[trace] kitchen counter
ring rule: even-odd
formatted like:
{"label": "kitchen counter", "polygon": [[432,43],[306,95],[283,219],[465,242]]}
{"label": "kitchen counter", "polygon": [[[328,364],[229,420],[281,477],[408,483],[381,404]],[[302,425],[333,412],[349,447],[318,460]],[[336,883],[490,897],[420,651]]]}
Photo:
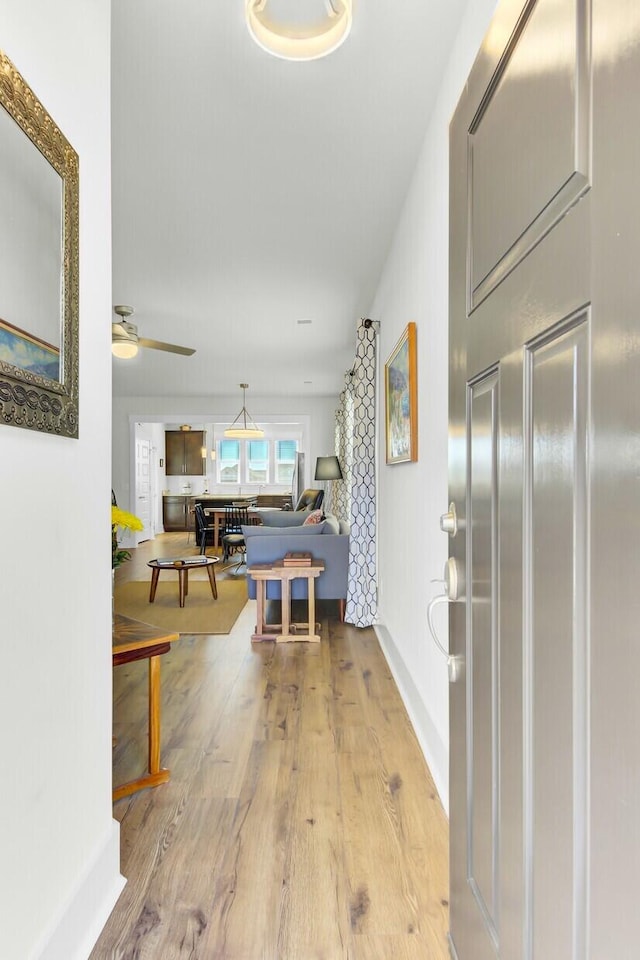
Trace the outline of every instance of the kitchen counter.
{"label": "kitchen counter", "polygon": [[201,494],[193,493],[187,494],[179,492],[174,493],[164,493],[163,498],[174,497],[185,497],[193,501],[206,502],[227,503],[245,501],[249,502],[256,499],[256,495],[252,494],[236,494],[226,493],[222,494],[200,493]]}
{"label": "kitchen counter", "polygon": [[165,532],[185,531],[193,528],[193,508],[196,503],[200,503],[205,507],[223,507],[236,502],[250,505],[255,502],[255,495],[231,493],[202,494],[167,493],[163,495],[163,523]]}

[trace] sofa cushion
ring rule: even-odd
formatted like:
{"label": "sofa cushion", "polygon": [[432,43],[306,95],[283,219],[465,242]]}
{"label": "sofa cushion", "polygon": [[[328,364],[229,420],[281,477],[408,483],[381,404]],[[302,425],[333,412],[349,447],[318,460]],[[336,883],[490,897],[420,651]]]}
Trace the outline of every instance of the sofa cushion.
{"label": "sofa cushion", "polygon": [[[309,551],[314,559],[324,561],[325,569],[315,581],[315,594],[317,599],[345,599],[347,594],[349,558],[349,536],[315,536],[318,525],[304,528],[305,536],[290,537],[291,530],[281,531],[279,536],[248,536],[246,540],[247,548],[247,562],[249,569],[253,564],[270,563],[280,560],[290,551]],[[291,595],[294,600],[307,597],[308,582],[306,578],[298,578],[291,581]],[[268,600],[280,598],[281,585],[279,581],[269,581],[266,586]],[[249,573],[247,578],[249,597],[254,600],[256,596],[256,582]]]}
{"label": "sofa cushion", "polygon": [[312,510],[314,511],[308,512],[303,523],[303,526],[315,525],[320,523],[323,521],[324,517],[322,510]]}
{"label": "sofa cushion", "polygon": [[339,533],[343,535],[350,535],[350,521],[340,520],[339,523]]}
{"label": "sofa cushion", "polygon": [[282,528],[252,525],[242,525],[242,531],[245,538],[257,536],[260,537],[295,536],[318,535],[323,533],[325,523],[306,525],[288,527],[284,532]]}
{"label": "sofa cushion", "polygon": [[308,515],[305,511],[269,511],[261,514],[263,526],[270,527],[287,528],[295,526],[301,526]]}

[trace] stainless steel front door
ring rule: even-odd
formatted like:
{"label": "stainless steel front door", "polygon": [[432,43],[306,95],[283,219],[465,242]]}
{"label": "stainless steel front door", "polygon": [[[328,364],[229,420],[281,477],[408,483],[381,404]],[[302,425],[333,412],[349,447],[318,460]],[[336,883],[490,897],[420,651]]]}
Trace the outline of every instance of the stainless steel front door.
{"label": "stainless steel front door", "polygon": [[640,93],[640,11],[628,0],[502,2],[452,121],[450,183],[450,499],[455,504],[459,530],[449,543],[464,586],[463,599],[450,605],[450,649],[464,667],[450,688],[451,950],[461,960],[609,960],[637,956],[640,923],[634,892],[640,888],[640,699],[638,695],[640,592],[640,338],[638,330],[640,219],[634,186],[640,164],[640,134],[635,116]]}

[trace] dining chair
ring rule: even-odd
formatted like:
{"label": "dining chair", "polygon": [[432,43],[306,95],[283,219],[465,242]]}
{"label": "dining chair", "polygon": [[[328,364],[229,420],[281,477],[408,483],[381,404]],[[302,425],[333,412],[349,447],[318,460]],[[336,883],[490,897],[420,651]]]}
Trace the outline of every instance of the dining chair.
{"label": "dining chair", "polygon": [[210,533],[213,542],[215,535],[215,529],[213,523],[209,523],[203,507],[201,503],[196,503],[194,507],[196,538],[200,545],[200,553],[205,555],[207,537]]}
{"label": "dining chair", "polygon": [[224,550],[223,557],[223,563],[227,563],[233,554],[240,553],[241,557],[237,563],[230,565],[227,569],[237,569],[246,564],[246,545],[241,526],[249,524],[248,508],[246,504],[233,503],[225,507],[224,523],[222,537],[222,542]]}

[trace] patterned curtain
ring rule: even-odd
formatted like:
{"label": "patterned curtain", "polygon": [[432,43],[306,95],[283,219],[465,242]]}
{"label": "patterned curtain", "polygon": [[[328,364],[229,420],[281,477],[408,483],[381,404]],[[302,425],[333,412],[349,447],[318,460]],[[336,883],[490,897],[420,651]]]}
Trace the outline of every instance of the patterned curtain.
{"label": "patterned curtain", "polygon": [[345,385],[339,397],[339,405],[335,413],[335,451],[342,469],[343,479],[327,484],[327,496],[328,504],[325,511],[333,514],[341,520],[349,522],[350,517],[351,483],[353,468],[353,456],[354,410],[352,385],[353,371],[348,371],[345,376]]}
{"label": "patterned curtain", "polygon": [[331,482],[331,512],[350,523],[349,583],[345,615],[346,621],[360,627],[370,626],[375,622],[377,611],[375,454],[376,450],[376,333],[372,326],[362,324],[357,331],[356,356],[352,370],[347,373],[336,416],[336,452],[342,468],[343,480]]}

